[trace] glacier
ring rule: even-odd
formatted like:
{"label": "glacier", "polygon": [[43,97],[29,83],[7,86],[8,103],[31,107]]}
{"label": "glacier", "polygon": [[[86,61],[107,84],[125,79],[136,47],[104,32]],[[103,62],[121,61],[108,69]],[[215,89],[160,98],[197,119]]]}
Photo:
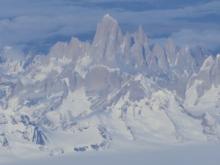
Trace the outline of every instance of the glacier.
{"label": "glacier", "polygon": [[66,153],[92,151],[117,150],[124,148],[146,148],[168,144],[175,145],[194,143],[206,143],[211,142],[218,143],[220,139],[220,55],[211,55],[209,51],[200,47],[176,46],[174,41],[168,38],[164,45],[152,43],[140,26],[135,33],[124,33],[116,20],[107,13],[98,24],[95,36],[92,42],[87,41],[83,42],[76,38],[72,38],[70,42],[58,42],[52,47],[47,55],[35,55],[18,53],[13,48],[8,46],[1,50],[0,57],[0,155],[13,155],[17,157],[22,157],[45,154],[53,156]]}

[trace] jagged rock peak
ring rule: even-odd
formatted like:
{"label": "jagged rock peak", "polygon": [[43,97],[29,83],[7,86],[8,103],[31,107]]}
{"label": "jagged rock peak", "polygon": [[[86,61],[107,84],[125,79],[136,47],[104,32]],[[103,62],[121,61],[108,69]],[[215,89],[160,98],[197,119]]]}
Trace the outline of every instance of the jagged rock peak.
{"label": "jagged rock peak", "polygon": [[117,19],[115,19],[109,14],[107,14],[103,16],[102,21],[110,22],[116,24],[117,24],[119,23],[115,20]]}
{"label": "jagged rock peak", "polygon": [[95,57],[96,56],[97,61],[102,61],[103,63],[103,60],[107,62],[114,63],[114,60],[118,50],[120,48],[119,45],[121,45],[123,38],[123,36],[120,28],[116,20],[109,15],[105,15],[99,24],[98,24],[96,32],[92,46],[94,48],[92,53]]}
{"label": "jagged rock peak", "polygon": [[148,40],[147,36],[144,31],[142,26],[139,26],[139,27],[136,33],[136,37],[138,42],[142,44],[145,44],[143,43],[148,42]]}
{"label": "jagged rock peak", "polygon": [[111,35],[111,38],[115,38],[116,37],[117,39],[117,35],[122,32],[121,31],[121,30],[117,21],[112,17],[108,14],[106,14],[102,19],[100,22],[101,23],[98,23],[96,32],[94,40],[95,45],[96,44],[101,40],[109,38]]}
{"label": "jagged rock peak", "polygon": [[201,69],[201,71],[210,70],[210,69],[213,65],[215,61],[213,57],[211,56],[210,56],[206,59],[205,60],[202,66],[201,67],[200,71]]}
{"label": "jagged rock peak", "polygon": [[169,63],[171,66],[175,65],[177,50],[176,46],[174,42],[170,37],[165,43],[165,51],[167,55],[167,59]]}
{"label": "jagged rock peak", "polygon": [[219,61],[220,63],[220,54],[217,54],[216,58],[218,63]]}

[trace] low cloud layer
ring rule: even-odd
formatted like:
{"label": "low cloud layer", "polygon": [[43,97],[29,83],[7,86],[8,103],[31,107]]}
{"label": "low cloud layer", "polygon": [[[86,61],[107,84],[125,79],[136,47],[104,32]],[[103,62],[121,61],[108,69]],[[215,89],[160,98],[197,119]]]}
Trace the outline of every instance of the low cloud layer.
{"label": "low cloud layer", "polygon": [[147,34],[154,40],[161,40],[169,36],[174,39],[180,44],[186,44],[199,45],[214,50],[218,50],[220,46],[220,40],[218,36],[220,24],[220,1],[216,0],[187,0],[183,1],[175,0],[89,0],[47,0],[0,0],[0,48],[9,45],[20,48],[27,51],[44,52],[48,50],[51,45],[60,40],[69,40],[72,36],[76,36],[84,40],[89,40],[93,37],[97,23],[105,13],[109,13],[119,21],[124,31],[134,31],[139,25],[143,26]]}

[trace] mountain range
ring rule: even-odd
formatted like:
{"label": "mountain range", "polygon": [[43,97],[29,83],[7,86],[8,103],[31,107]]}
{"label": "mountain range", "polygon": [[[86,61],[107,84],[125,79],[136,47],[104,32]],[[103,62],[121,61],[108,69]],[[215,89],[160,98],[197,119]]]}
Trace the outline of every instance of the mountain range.
{"label": "mountain range", "polygon": [[76,38],[72,38],[70,42],[58,42],[52,47],[47,55],[18,55],[11,46],[1,50],[0,61],[0,153],[7,152],[17,154],[27,153],[31,150],[38,152],[45,152],[51,155],[73,152],[93,151],[109,149],[118,149],[128,144],[136,146],[148,146],[154,144],[180,144],[198,142],[220,141],[220,55],[212,55],[206,50],[200,47],[178,46],[169,37],[163,45],[151,42],[141,27],[134,33],[124,33],[116,20],[107,13],[98,24],[95,36],[92,41],[83,42]]}

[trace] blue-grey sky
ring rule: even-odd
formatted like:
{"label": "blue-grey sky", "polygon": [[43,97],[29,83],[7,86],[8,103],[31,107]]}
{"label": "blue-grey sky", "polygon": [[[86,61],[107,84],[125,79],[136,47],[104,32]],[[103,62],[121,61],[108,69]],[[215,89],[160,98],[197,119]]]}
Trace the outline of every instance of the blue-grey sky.
{"label": "blue-grey sky", "polygon": [[172,38],[179,44],[199,45],[214,50],[220,50],[220,39],[219,35],[220,31],[220,0],[0,0],[0,48],[7,45],[17,47],[27,51],[47,51],[51,45],[58,41],[62,41],[69,40],[72,36],[76,36],[83,40],[91,40],[95,32],[97,22],[101,19],[104,14],[109,13],[118,20],[124,32],[129,31],[134,31],[141,24],[144,28],[146,33],[152,40],[161,41],[168,37]]}

